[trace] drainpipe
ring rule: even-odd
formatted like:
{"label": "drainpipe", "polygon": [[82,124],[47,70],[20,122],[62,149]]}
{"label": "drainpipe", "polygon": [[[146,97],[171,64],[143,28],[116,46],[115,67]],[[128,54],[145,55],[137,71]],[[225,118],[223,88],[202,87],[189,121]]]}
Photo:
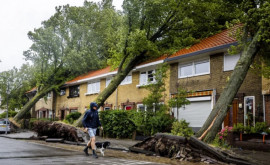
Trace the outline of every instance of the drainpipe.
{"label": "drainpipe", "polygon": [[118,86],[116,89],[116,99],[115,102],[116,100],[115,104],[117,110],[118,104]]}
{"label": "drainpipe", "polygon": [[266,121],[265,108],[265,95],[263,93],[263,109],[264,119],[264,123]]}

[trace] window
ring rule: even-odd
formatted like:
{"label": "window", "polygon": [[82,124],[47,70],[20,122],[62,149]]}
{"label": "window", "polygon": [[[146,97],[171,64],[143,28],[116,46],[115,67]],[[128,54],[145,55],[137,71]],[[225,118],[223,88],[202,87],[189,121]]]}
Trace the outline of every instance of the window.
{"label": "window", "polygon": [[51,92],[50,92],[47,94],[47,98],[51,98]]}
{"label": "window", "polygon": [[123,81],[122,81],[120,85],[122,85],[131,84],[132,82],[132,75],[130,74],[128,75],[127,75]]}
{"label": "window", "polygon": [[210,68],[209,59],[208,61],[204,61],[195,63],[195,75],[208,74],[210,70]]}
{"label": "window", "polygon": [[60,94],[59,92],[60,96],[62,96],[66,94],[66,89],[60,89]]}
{"label": "window", "polygon": [[70,113],[78,112],[78,110],[77,109],[74,109],[70,110]]}
{"label": "window", "polygon": [[100,91],[100,81],[95,81],[97,82],[92,82],[88,83],[87,92],[87,94],[93,94],[101,92]]}
{"label": "window", "polygon": [[73,86],[69,87],[69,97],[67,98],[78,97],[79,97],[79,92],[80,88],[79,90],[79,85],[75,86]]}
{"label": "window", "polygon": [[51,119],[52,119],[52,114],[53,116],[52,110],[49,110],[49,113],[48,118]]}
{"label": "window", "polygon": [[180,66],[180,77],[185,77],[192,76],[193,72],[193,68],[192,64],[187,64],[189,65]]}
{"label": "window", "polygon": [[154,70],[150,70],[148,71],[144,71],[140,73],[140,85],[147,85],[147,84],[155,82],[155,79],[154,75],[155,71]]}
{"label": "window", "polygon": [[112,79],[111,77],[107,78],[106,79],[106,88],[108,86]]}
{"label": "window", "polygon": [[240,57],[240,54],[233,55],[225,54],[224,57],[224,71],[227,71],[234,70],[235,67]]}
{"label": "window", "polygon": [[131,110],[132,108],[132,106],[128,105],[126,107],[125,105],[125,110]]}
{"label": "window", "polygon": [[137,104],[137,111],[146,111],[146,106],[143,104]]}
{"label": "window", "polygon": [[180,78],[182,78],[196,76],[207,74],[211,73],[210,72],[210,61],[208,60],[201,60],[203,61],[199,61],[191,62],[187,64],[181,64],[179,65],[178,76]]}
{"label": "window", "polygon": [[256,125],[255,124],[255,97],[253,96],[245,96],[244,99],[244,126]]}
{"label": "window", "polygon": [[111,107],[104,107],[104,109],[105,111],[110,110],[111,110]]}

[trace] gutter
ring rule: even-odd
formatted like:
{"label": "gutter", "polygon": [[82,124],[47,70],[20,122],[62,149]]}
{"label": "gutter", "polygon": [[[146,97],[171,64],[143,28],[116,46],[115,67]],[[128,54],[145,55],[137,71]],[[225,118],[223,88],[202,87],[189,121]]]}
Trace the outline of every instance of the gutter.
{"label": "gutter", "polygon": [[210,52],[215,51],[220,49],[229,48],[231,46],[235,46],[239,43],[237,42],[233,42],[235,43],[231,43],[219,46],[206,49],[190,53],[174,57],[170,58],[167,58],[163,61],[168,62],[181,59],[194,56],[201,54]]}

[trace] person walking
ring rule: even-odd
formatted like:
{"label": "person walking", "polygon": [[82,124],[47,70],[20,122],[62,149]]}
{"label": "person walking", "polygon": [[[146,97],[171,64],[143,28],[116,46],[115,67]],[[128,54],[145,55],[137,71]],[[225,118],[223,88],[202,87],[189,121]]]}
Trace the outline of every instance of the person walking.
{"label": "person walking", "polygon": [[96,132],[97,129],[100,125],[101,130],[103,129],[100,122],[98,112],[98,106],[95,102],[91,102],[90,105],[90,110],[87,110],[83,118],[82,123],[85,129],[88,133],[90,137],[90,139],[83,151],[89,157],[88,148],[92,148],[92,152],[93,152],[92,156],[95,158],[99,158],[98,157],[96,153],[96,144],[95,146],[96,138],[95,140]]}

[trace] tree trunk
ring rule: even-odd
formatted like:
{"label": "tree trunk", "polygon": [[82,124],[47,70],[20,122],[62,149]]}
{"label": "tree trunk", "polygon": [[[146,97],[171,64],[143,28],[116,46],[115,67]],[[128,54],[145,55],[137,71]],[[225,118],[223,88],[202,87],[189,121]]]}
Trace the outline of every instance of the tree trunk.
{"label": "tree trunk", "polygon": [[[119,85],[125,78],[135,66],[142,62],[144,58],[146,51],[144,51],[139,55],[133,58],[127,65],[124,70],[119,70],[117,74],[112,80],[108,86],[101,92],[95,100],[96,103],[100,106],[104,104],[104,103],[111,94],[116,90]],[[74,125],[78,127],[81,127],[82,125],[82,120],[84,115],[85,114],[81,115],[79,119],[76,121]]]}
{"label": "tree trunk", "polygon": [[209,142],[213,140],[218,132],[226,116],[228,110],[234,98],[238,91],[246,76],[251,64],[252,63],[255,56],[259,50],[259,39],[258,41],[259,36],[260,30],[259,30],[252,40],[250,44],[246,47],[245,48],[230,78],[230,79],[225,88],[221,94],[220,97],[214,107],[208,118],[201,129],[200,129],[196,135],[199,139],[203,139],[204,141]]}
{"label": "tree trunk", "polygon": [[[22,109],[18,112],[14,118],[14,120],[18,122],[19,120],[23,119],[23,118],[27,112],[31,111],[30,110],[40,98],[44,97],[48,92],[52,91],[55,87],[56,86],[50,86],[52,87],[45,88],[42,90],[37,92],[37,94],[30,100],[28,102],[23,108],[24,109]],[[59,84],[58,86],[60,86]]]}

